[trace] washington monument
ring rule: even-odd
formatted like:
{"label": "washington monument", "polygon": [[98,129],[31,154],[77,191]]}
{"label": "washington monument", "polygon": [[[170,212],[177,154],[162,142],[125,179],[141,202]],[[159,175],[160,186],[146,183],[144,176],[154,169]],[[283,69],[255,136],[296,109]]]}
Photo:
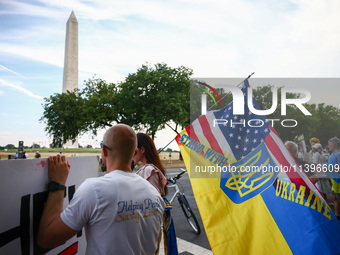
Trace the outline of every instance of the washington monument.
{"label": "washington monument", "polygon": [[[65,53],[64,61],[63,80],[63,85],[62,92],[65,93],[68,91],[73,91],[78,88],[78,22],[75,15],[73,10],[67,22],[66,27]],[[68,141],[63,147],[66,148],[78,148],[78,136],[75,142]]]}

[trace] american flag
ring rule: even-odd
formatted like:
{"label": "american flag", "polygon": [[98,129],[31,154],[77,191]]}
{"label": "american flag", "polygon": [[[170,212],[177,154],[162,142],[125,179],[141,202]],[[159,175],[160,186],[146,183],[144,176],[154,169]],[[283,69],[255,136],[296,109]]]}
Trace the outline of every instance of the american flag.
{"label": "american flag", "polygon": [[[239,160],[243,158],[256,148],[264,139],[269,133],[269,123],[265,116],[253,114],[249,109],[248,105],[247,96],[247,89],[249,85],[247,79],[243,84],[241,89],[243,93],[245,105],[244,104],[245,111],[244,115],[233,115],[233,101],[227,106],[218,111],[211,112],[218,121],[215,121],[215,126],[218,125],[227,143],[229,144],[236,160]],[[253,97],[252,101],[255,108],[259,109],[256,102]],[[218,122],[223,122],[223,120],[229,121],[222,124]]]}
{"label": "american flag", "polygon": [[[219,110],[215,111],[209,111],[206,115],[202,115],[189,126],[186,129],[190,136],[206,146],[223,155],[228,155],[229,159],[228,162],[229,164],[242,159],[260,145],[269,134],[272,128],[267,118],[263,115],[256,115],[249,110],[247,98],[247,90],[249,86],[248,80],[245,80],[241,88],[241,90],[244,96],[244,115],[233,115],[233,102]],[[252,103],[254,108],[260,110],[254,98],[252,98]]]}

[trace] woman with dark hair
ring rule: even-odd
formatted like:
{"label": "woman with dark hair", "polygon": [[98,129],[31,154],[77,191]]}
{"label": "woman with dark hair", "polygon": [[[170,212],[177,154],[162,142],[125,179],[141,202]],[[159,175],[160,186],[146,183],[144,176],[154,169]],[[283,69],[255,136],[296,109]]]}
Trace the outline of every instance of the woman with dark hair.
{"label": "woman with dark hair", "polygon": [[[137,173],[139,175],[143,178],[150,182],[158,191],[164,198],[167,194],[168,190],[166,185],[167,181],[165,176],[166,174],[166,170],[161,162],[153,141],[147,134],[143,133],[137,133],[137,148],[134,155],[133,160],[134,163],[142,162],[143,166]],[[159,254],[159,250],[162,230],[160,228],[160,233],[158,239],[158,245],[155,254]],[[166,246],[166,234],[164,240]],[[172,234],[175,236],[175,233]],[[163,230],[165,229],[163,226]]]}
{"label": "woman with dark hair", "polygon": [[138,174],[142,177],[147,180],[158,190],[162,197],[166,196],[168,191],[166,186],[167,182],[165,175],[166,175],[166,170],[161,162],[153,141],[147,134],[141,133],[137,133],[137,148],[133,158],[134,163],[142,162],[143,166],[139,171]]}

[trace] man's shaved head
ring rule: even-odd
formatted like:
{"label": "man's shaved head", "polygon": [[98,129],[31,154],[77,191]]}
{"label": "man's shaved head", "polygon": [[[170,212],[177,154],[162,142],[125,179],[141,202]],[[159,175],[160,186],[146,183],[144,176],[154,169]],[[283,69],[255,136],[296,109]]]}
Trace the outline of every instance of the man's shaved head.
{"label": "man's shaved head", "polygon": [[117,124],[108,129],[104,135],[103,142],[112,149],[108,151],[110,157],[114,160],[120,161],[125,164],[131,164],[132,159],[134,153],[137,146],[137,139],[136,134],[133,129],[129,126],[124,124]]}

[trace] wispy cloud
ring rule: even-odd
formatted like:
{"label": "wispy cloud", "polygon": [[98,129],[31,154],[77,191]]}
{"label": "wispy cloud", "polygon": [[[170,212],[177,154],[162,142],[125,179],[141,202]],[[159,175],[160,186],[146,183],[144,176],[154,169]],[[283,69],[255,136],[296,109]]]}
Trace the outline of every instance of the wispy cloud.
{"label": "wispy cloud", "polygon": [[340,25],[337,21],[340,2],[336,0],[318,1],[297,0],[287,1],[272,0],[246,1],[218,0],[214,1],[198,0],[158,1],[144,0],[118,1],[94,0],[83,1],[77,0],[41,0],[29,3],[22,1],[7,1],[7,9],[1,10],[0,14],[25,15],[44,18],[43,22],[31,23],[29,29],[20,27],[3,32],[0,41],[0,51],[7,52],[62,67],[64,54],[65,23],[72,9],[79,20],[79,72],[97,74],[114,82],[146,62],[154,63],[164,62],[172,66],[184,65],[193,68],[195,76],[247,76],[252,70],[261,76],[312,76],[319,75],[328,76],[337,75],[338,60],[340,56]]}
{"label": "wispy cloud", "polygon": [[24,88],[19,85],[13,84],[2,79],[0,79],[0,85],[2,86],[9,87],[27,95],[34,98],[42,100],[44,98],[38,95],[36,95],[30,91]]}
{"label": "wispy cloud", "polygon": [[6,66],[0,65],[0,71],[3,71],[11,73],[16,75],[22,78],[27,79],[25,77],[18,73],[10,69],[5,67]]}
{"label": "wispy cloud", "polygon": [[[60,11],[56,10],[53,8],[47,8],[44,6],[39,5],[35,4],[27,3],[24,0],[23,2],[14,0],[8,0],[6,1],[2,1],[3,3],[3,7],[0,11],[0,15],[4,14],[15,15],[28,15],[35,16],[54,17],[60,15]],[[45,4],[48,6],[48,3]]]}

